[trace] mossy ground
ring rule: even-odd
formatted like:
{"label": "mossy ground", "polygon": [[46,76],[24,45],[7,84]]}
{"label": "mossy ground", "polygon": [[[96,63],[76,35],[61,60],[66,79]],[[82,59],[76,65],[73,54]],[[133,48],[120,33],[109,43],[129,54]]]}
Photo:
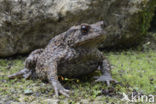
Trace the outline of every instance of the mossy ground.
{"label": "mossy ground", "polygon": [[[39,80],[30,80],[20,79],[8,80],[7,76],[20,70],[24,67],[23,62],[26,57],[19,56],[15,58],[4,59],[0,59],[0,104],[10,104],[8,103],[15,104],[21,103],[23,104],[27,104],[31,103],[36,104],[49,104],[58,103],[62,104],[66,103],[69,104],[73,104],[81,102],[86,104],[90,103],[95,104],[95,103],[100,104],[110,103],[111,104],[126,104],[126,101],[122,101],[123,95],[122,97],[123,92],[128,95],[131,96],[132,92],[136,94],[137,95],[141,94],[146,95],[153,94],[151,95],[156,95],[156,50],[147,48],[149,44],[144,44],[143,48],[146,48],[146,51],[140,50],[132,50],[113,52],[104,52],[105,55],[109,60],[112,66],[112,74],[113,78],[120,82],[116,85],[112,84],[109,88],[105,84],[99,83],[95,83],[94,80],[93,76],[95,75],[99,75],[98,71],[94,73],[84,77],[80,79],[66,79],[62,81],[64,87],[69,89],[75,92],[73,93],[72,93],[70,98],[67,98],[61,95],[58,100],[53,96],[54,92],[50,84],[48,83],[43,82]],[[25,94],[27,93],[31,93],[29,95]],[[155,104],[156,102],[156,97],[155,99]],[[143,103],[147,104],[146,102]]]}

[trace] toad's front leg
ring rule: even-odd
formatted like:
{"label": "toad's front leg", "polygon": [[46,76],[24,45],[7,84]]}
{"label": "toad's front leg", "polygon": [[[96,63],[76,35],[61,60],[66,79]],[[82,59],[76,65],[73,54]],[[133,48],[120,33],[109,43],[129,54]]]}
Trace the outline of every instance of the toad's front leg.
{"label": "toad's front leg", "polygon": [[69,94],[69,90],[65,89],[58,80],[57,71],[57,62],[51,62],[48,66],[48,79],[50,83],[51,83],[54,89],[56,97],[58,97],[59,92],[60,93],[67,97],[69,97],[68,92]]}
{"label": "toad's front leg", "polygon": [[111,68],[109,63],[107,59],[103,58],[105,59],[100,63],[100,69],[102,74],[99,78],[98,76],[96,82],[106,82],[108,87],[110,84],[110,82],[114,82],[117,83],[117,81],[112,78],[111,73]]}

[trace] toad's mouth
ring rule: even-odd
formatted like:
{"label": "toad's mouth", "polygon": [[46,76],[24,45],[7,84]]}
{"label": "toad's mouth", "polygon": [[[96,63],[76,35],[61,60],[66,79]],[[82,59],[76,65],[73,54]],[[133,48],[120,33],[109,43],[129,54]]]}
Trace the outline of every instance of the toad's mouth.
{"label": "toad's mouth", "polygon": [[79,41],[78,44],[77,42],[75,46],[77,47],[86,46],[96,46],[100,44],[106,37],[103,35],[100,35],[96,36],[96,37],[85,40]]}

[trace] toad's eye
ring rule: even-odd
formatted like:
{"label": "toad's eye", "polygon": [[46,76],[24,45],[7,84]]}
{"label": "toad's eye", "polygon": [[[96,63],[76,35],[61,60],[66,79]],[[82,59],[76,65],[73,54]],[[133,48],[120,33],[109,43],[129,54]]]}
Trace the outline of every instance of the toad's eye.
{"label": "toad's eye", "polygon": [[84,36],[85,35],[89,32],[90,26],[85,25],[81,25],[81,32]]}

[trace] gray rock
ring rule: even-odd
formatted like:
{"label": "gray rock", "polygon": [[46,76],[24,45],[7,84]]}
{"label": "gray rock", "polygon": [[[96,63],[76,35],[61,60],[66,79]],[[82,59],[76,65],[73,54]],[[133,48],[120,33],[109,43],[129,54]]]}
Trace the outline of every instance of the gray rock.
{"label": "gray rock", "polygon": [[37,48],[44,47],[48,43],[51,38],[60,33],[64,31],[73,25],[76,25],[82,23],[93,23],[100,20],[104,20],[108,25],[107,30],[108,34],[107,38],[103,43],[101,47],[124,46],[130,46],[135,44],[145,35],[150,23],[153,14],[155,3],[156,5],[156,0],[0,0],[0,57],[10,56],[16,54],[22,54],[27,53]]}

